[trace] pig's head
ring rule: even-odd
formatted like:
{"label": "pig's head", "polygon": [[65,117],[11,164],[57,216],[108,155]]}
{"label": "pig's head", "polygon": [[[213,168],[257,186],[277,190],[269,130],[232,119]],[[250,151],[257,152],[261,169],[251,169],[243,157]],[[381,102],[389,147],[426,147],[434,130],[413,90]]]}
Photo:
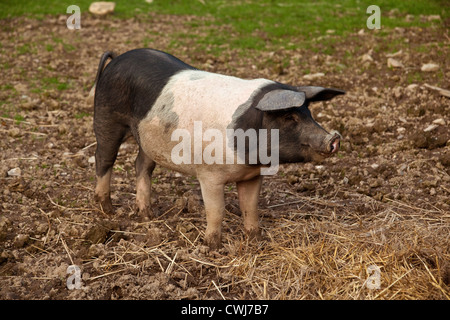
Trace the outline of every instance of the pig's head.
{"label": "pig's head", "polygon": [[273,129],[278,129],[279,139],[279,163],[292,163],[297,162],[320,161],[338,152],[340,145],[341,135],[336,131],[328,132],[323,128],[312,118],[311,113],[308,107],[311,102],[329,100],[338,95],[344,94],[344,91],[334,89],[309,86],[301,87],[289,88],[292,90],[280,89],[271,90],[264,94],[255,106],[255,108],[263,112],[262,123],[262,127],[270,132]]}

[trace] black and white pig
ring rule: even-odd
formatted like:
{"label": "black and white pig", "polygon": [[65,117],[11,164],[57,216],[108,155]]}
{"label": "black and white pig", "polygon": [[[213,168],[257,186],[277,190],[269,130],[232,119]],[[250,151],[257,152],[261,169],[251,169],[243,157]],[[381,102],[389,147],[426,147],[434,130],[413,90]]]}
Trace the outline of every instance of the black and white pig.
{"label": "black and white pig", "polygon": [[[338,152],[341,137],[337,131],[328,132],[314,121],[308,108],[310,102],[328,100],[345,92],[340,90],[310,86],[296,87],[264,79],[247,80],[198,70],[169,54],[151,49],[134,49],[116,57],[110,52],[104,53],[100,61],[95,84],[94,113],[94,129],[97,141],[97,147],[95,157],[97,182],[94,195],[104,212],[113,213],[113,208],[110,197],[110,185],[112,170],[121,142],[131,133],[139,144],[139,151],[136,161],[136,198],[137,210],[145,216],[152,216],[150,205],[151,176],[156,164],[190,175],[196,176],[199,180],[205,207],[207,224],[205,241],[212,248],[221,247],[221,225],[225,210],[224,197],[224,185],[236,181],[245,232],[251,237],[259,237],[260,233],[257,206],[263,175],[275,173],[279,164],[304,162],[324,159]],[[103,67],[110,57],[112,62]],[[255,137],[258,141],[251,141]]]}

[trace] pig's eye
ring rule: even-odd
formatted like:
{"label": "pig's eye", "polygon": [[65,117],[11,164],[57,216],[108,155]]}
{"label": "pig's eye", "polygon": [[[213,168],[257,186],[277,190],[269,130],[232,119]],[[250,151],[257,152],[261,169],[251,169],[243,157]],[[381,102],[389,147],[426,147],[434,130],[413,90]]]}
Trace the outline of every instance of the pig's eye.
{"label": "pig's eye", "polygon": [[289,121],[293,121],[298,122],[298,116],[293,113],[289,113],[291,114],[287,114],[285,117],[286,120]]}

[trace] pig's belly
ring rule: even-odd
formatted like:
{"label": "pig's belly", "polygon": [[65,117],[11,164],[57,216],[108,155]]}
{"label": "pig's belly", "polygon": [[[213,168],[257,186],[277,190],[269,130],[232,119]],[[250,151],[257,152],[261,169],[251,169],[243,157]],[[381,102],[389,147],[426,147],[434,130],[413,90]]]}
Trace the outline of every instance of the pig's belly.
{"label": "pig's belly", "polygon": [[[176,163],[173,158],[172,150],[177,147],[180,147],[181,140],[171,141],[171,137],[173,129],[165,132],[158,119],[143,120],[139,126],[140,145],[145,154],[159,165],[172,170],[196,177],[203,174],[207,174],[212,177],[219,183],[224,183],[248,180],[260,174],[260,167],[255,165],[251,166],[243,164],[238,164],[234,153],[234,158],[227,160],[225,156],[231,152],[225,148],[222,151],[223,157],[219,163],[215,162],[208,165],[203,157],[199,158],[200,163],[195,163],[195,153],[194,155],[195,146],[191,145],[191,152],[185,161]],[[201,148],[202,156],[205,146],[205,144]],[[176,151],[175,156],[180,155]]]}
{"label": "pig's belly", "polygon": [[187,163],[175,164],[172,158],[172,151],[179,142],[170,140],[170,135],[165,134],[158,122],[157,126],[151,122],[155,122],[155,118],[151,121],[143,121],[139,126],[139,135],[140,145],[145,154],[159,165],[183,173],[196,176],[196,167],[192,162],[191,164]]}

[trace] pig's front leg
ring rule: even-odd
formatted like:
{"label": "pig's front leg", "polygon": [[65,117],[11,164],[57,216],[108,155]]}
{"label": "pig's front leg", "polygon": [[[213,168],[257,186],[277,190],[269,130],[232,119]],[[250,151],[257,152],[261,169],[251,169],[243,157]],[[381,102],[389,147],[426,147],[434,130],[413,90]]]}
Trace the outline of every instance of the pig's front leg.
{"label": "pig's front leg", "polygon": [[261,188],[262,180],[262,176],[257,176],[249,180],[237,182],[237,188],[240,208],[241,210],[244,222],[244,227],[245,231],[250,239],[255,238],[260,239],[261,235],[259,226],[258,203],[259,193]]}
{"label": "pig's front leg", "polygon": [[225,210],[224,195],[224,184],[212,182],[211,177],[205,176],[198,176],[201,188],[203,200],[205,206],[207,226],[206,230],[205,241],[208,246],[213,250],[221,247],[222,237],[221,239],[222,227],[222,222]]}

